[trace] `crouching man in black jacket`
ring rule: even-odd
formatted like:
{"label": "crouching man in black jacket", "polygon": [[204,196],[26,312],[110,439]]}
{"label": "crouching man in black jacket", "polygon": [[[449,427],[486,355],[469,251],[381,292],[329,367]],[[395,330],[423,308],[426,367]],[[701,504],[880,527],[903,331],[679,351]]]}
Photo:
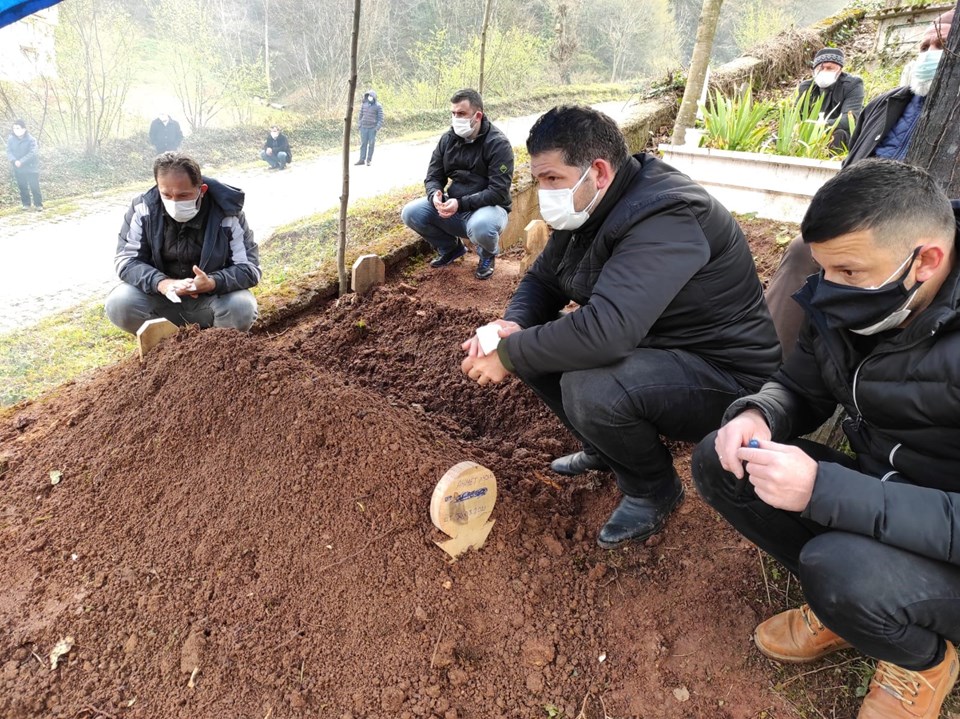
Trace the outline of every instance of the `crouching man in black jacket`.
{"label": "crouching man in black jacket", "polygon": [[[598,543],[607,549],[657,533],[683,496],[683,487],[660,435],[695,442],[717,427],[727,403],[756,390],[779,367],[780,351],[748,245],[736,221],[703,188],[650,154],[631,156],[614,120],[587,107],[558,107],[538,118],[527,140],[532,173],[539,182],[540,213],[554,230],[543,252],[523,278],[502,320],[498,350],[483,355],[477,336],[464,343],[463,371],[479,383],[498,382],[516,372],[583,443],[583,451],[553,461],[553,471],[572,476],[591,469],[613,469],[624,497],[598,535]],[[572,298],[580,307],[558,318],[558,313]]]}
{"label": "crouching man in black jacket", "polygon": [[[781,370],[757,394],[734,401],[726,414],[726,424],[694,451],[693,474],[699,492],[743,534],[798,575],[808,604],[772,617],[757,627],[754,638],[761,653],[782,662],[808,662],[849,645],[880,661],[859,719],[936,718],[958,674],[956,643],[960,638],[960,368],[960,281],[955,254],[956,219],[952,207],[934,179],[920,169],[886,160],[866,160],[842,171],[816,193],[803,221],[801,232],[821,270],[794,295],[807,314],[797,346]],[[799,438],[831,415],[837,402],[849,413],[844,428],[855,458]]]}

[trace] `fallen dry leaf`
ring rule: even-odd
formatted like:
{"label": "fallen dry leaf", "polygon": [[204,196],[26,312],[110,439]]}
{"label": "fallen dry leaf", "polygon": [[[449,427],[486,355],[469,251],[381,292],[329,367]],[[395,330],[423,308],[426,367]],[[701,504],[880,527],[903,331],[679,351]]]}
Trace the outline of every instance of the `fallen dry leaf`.
{"label": "fallen dry leaf", "polygon": [[72,648],[74,644],[74,638],[71,636],[67,636],[56,643],[50,653],[50,659],[51,669],[55,670],[61,657],[69,652]]}

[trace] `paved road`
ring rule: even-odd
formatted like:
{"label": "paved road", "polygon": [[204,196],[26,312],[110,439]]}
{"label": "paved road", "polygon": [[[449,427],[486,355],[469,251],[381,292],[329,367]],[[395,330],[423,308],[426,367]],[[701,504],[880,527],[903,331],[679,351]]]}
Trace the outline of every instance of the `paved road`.
{"label": "paved road", "polygon": [[[20,214],[0,219],[0,306],[7,308],[0,318],[0,333],[28,326],[44,317],[95,298],[104,296],[117,281],[112,267],[117,235],[131,196],[113,196],[82,201],[77,211],[62,215]],[[295,161],[285,172],[269,172],[265,166],[247,170],[214,172],[215,177],[246,191],[246,217],[260,243],[267,242],[275,228],[339,205],[341,187],[340,154]],[[372,167],[351,167],[350,195],[353,200],[377,195],[422,181],[436,138],[422,141],[378,144]],[[516,147],[523,144],[536,114],[496,123]],[[632,111],[631,103],[611,102],[594,105],[619,121]]]}

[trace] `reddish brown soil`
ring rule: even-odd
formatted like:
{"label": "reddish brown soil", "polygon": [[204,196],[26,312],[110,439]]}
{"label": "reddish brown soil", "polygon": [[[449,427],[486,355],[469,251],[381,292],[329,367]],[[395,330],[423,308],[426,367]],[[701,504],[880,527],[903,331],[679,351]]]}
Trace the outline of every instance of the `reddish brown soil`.
{"label": "reddish brown soil", "polygon": [[[609,476],[598,472],[572,481],[550,473],[546,464],[575,445],[553,416],[516,380],[481,389],[461,376],[459,343],[501,310],[517,280],[517,258],[501,260],[493,281],[477,283],[470,258],[445,271],[420,269],[364,299],[327,308],[278,332],[250,336],[219,330],[180,333],[141,364],[133,358],[11,415],[0,427],[0,587],[0,717],[284,718],[289,717],[545,717],[555,709],[572,719],[586,702],[583,717],[659,717],[786,717],[793,713],[769,688],[777,673],[753,651],[749,637],[756,622],[770,613],[755,551],[700,501],[689,485],[688,447],[677,446],[678,468],[688,485],[687,499],[662,534],[644,545],[606,552],[595,546],[596,531],[619,498]],[[433,542],[443,537],[430,523],[427,506],[434,485],[448,467],[467,458],[493,469],[501,486],[493,531],[485,549],[450,565]],[[55,642],[69,634],[77,643],[53,671],[46,659]],[[59,485],[51,485],[50,470],[63,472]]]}

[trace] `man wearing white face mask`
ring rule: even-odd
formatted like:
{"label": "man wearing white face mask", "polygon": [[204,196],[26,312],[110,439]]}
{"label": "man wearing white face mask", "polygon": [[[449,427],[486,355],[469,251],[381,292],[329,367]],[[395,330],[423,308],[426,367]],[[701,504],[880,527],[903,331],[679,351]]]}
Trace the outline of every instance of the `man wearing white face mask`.
{"label": "man wearing white face mask", "polygon": [[400,213],[403,223],[422,236],[438,253],[430,267],[439,268],[448,266],[468,251],[459,238],[467,236],[476,248],[479,258],[475,276],[484,281],[494,273],[495,258],[499,253],[499,237],[506,224],[512,201],[510,191],[514,165],[513,150],[508,138],[484,116],[482,99],[476,91],[464,88],[451,97],[451,127],[441,138],[432,155],[425,182],[426,197],[408,203]]}
{"label": "man wearing white face mask", "polygon": [[[576,475],[589,470],[613,470],[623,498],[597,536],[599,545],[608,549],[658,533],[683,496],[683,487],[661,435],[677,440],[696,441],[717,427],[727,403],[759,388],[780,364],[780,350],[748,245],[733,217],[700,186],[649,153],[630,156],[619,128],[610,117],[586,107],[558,107],[538,118],[527,140],[532,172],[538,183],[541,214],[554,230],[545,248],[521,282],[499,324],[501,341],[494,352],[482,354],[477,336],[464,342],[463,372],[482,385],[515,374],[537,394],[582,443],[584,450],[555,460],[550,467],[559,474]],[[557,317],[571,299],[580,308]]]}
{"label": "man wearing white face mask", "polygon": [[121,282],[106,299],[106,313],[111,322],[127,332],[135,333],[146,320],[163,317],[178,325],[197,324],[202,328],[214,326],[249,330],[257,316],[257,302],[249,289],[257,284],[261,276],[258,248],[242,211],[244,195],[241,190],[203,176],[195,160],[178,153],[168,152],[157,157],[154,163],[155,187],[134,199],[125,216],[118,240],[115,264]]}
{"label": "man wearing white face mask", "polygon": [[[755,629],[754,640],[761,653],[780,662],[806,663],[851,646],[879,662],[858,719],[936,719],[958,675],[956,644],[960,639],[960,429],[955,393],[960,383],[960,280],[956,252],[960,202],[949,202],[935,179],[917,167],[874,158],[844,169],[816,193],[801,225],[803,237],[821,268],[795,295],[806,316],[797,347],[774,377],[758,393],[735,401],[726,412],[724,426],[697,446],[691,466],[698,491],[740,532],[798,576],[807,604],[773,616]],[[850,416],[843,428],[855,457],[800,438],[831,416],[838,402]]]}
{"label": "man wearing white face mask", "polygon": [[798,103],[809,91],[810,103],[823,98],[821,110],[827,122],[832,124],[837,118],[842,118],[833,134],[830,146],[837,148],[849,145],[851,129],[863,108],[864,96],[864,87],[861,79],[843,71],[845,57],[841,48],[823,48],[816,53],[813,63],[813,78],[802,82],[798,89]]}
{"label": "man wearing white face mask", "polygon": [[[926,97],[929,91],[955,12],[950,11],[938,17],[925,33],[921,41],[917,60],[913,65],[910,84],[887,92],[868,103],[861,114],[850,144],[850,151],[842,163],[845,168],[866,158],[877,157],[901,161],[905,158]],[[767,290],[766,296],[786,357],[794,347],[804,315],[791,296],[803,283],[805,278],[817,271],[808,248],[798,235],[788,246],[780,265]]]}

